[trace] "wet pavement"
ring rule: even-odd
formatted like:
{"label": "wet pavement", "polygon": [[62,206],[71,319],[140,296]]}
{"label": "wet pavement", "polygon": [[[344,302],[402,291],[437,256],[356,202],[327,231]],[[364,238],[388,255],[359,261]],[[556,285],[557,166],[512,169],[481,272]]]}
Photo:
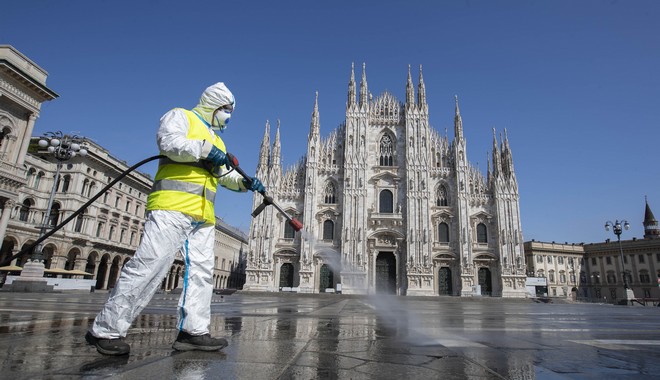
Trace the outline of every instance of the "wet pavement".
{"label": "wet pavement", "polygon": [[131,355],[122,357],[105,357],[84,342],[84,334],[108,295],[103,293],[70,294],[60,293],[0,293],[0,351],[2,358],[1,379],[394,379],[636,379],[660,378],[660,307],[620,306],[601,304],[544,303],[535,301],[482,298],[418,297],[272,294],[237,293],[213,298],[211,334],[228,338],[230,345],[220,352],[176,352],[170,347],[176,335],[175,325],[176,295],[158,294],[134,324],[125,340],[131,345]]}

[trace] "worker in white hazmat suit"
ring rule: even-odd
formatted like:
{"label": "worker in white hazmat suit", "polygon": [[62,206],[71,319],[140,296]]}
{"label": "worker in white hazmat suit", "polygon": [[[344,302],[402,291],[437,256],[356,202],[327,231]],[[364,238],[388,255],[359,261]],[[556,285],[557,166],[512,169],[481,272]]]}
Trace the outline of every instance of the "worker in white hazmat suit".
{"label": "worker in white hazmat suit", "polygon": [[131,347],[122,340],[134,320],[151,299],[171,267],[178,251],[182,252],[185,263],[182,293],[178,305],[178,335],[173,345],[175,350],[220,350],[228,344],[224,338],[214,338],[209,335],[210,309],[213,287],[215,216],[214,201],[218,184],[233,191],[266,191],[257,177],[248,182],[238,173],[227,168],[226,146],[214,130],[225,130],[235,105],[234,96],[223,83],[216,83],[205,90],[197,106],[190,111],[178,108],[169,111],[161,118],[157,138],[160,153],[167,157],[160,160],[153,187],[147,202],[148,213],[142,240],[133,257],[125,264],[110,296],[86,335],[87,342],[95,346],[100,353],[108,355],[124,355],[129,353]]}

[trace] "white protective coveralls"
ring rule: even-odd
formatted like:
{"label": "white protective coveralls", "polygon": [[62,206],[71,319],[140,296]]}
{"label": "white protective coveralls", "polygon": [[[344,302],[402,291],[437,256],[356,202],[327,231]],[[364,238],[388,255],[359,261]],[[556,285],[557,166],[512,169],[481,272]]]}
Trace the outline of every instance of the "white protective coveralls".
{"label": "white protective coveralls", "polygon": [[[124,265],[119,278],[108,300],[89,329],[96,338],[113,339],[124,337],[132,323],[153,296],[171,267],[177,253],[182,252],[186,268],[183,281],[183,287],[178,306],[178,330],[194,335],[209,334],[210,316],[210,306],[213,288],[215,220],[199,220],[183,212],[155,209],[148,212],[142,240],[134,256]],[[211,146],[204,141],[187,139],[190,121],[183,109],[172,109],[161,118],[157,138],[161,153],[176,162],[198,162],[208,156]],[[221,82],[206,89],[198,106],[192,110],[205,122],[211,133],[211,118],[214,110],[221,106],[234,103],[233,95]],[[219,185],[235,191],[246,191],[242,177],[235,170],[219,179]],[[227,171],[223,166],[221,174]]]}

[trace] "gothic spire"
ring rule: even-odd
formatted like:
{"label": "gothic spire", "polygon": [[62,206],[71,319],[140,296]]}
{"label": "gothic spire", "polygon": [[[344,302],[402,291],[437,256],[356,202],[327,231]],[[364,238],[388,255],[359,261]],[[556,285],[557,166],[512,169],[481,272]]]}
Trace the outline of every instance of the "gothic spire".
{"label": "gothic spire", "polygon": [[408,108],[412,107],[415,103],[414,98],[414,92],[413,83],[411,77],[411,69],[409,64],[408,66],[407,84],[406,87],[406,104],[407,108]]}
{"label": "gothic spire", "polygon": [[261,145],[260,149],[259,162],[258,167],[268,168],[270,161],[270,125],[268,119],[266,122],[264,134]]}
{"label": "gothic spire", "polygon": [[275,139],[272,150],[272,163],[273,167],[279,166],[281,162],[281,154],[280,131],[280,120],[278,119],[277,123],[277,127]]}
{"label": "gothic spire", "polygon": [[363,67],[361,80],[360,87],[360,96],[359,103],[360,107],[361,107],[365,106],[368,102],[368,89],[366,75],[366,63],[363,63]]}
{"label": "gothic spire", "polygon": [[660,226],[658,225],[658,221],[654,216],[649,206],[647,197],[645,195],[645,216],[643,225],[645,230],[644,239],[660,239]]}
{"label": "gothic spire", "polygon": [[463,132],[462,119],[460,113],[457,94],[456,96],[455,94],[455,121],[454,125],[455,129],[455,139],[463,140]]}
{"label": "gothic spire", "polygon": [[351,66],[351,74],[349,82],[348,91],[348,96],[347,109],[351,106],[356,104],[356,87],[354,69],[354,63],[352,63]]}
{"label": "gothic spire", "polygon": [[513,175],[514,170],[513,166],[513,162],[511,150],[509,145],[507,131],[505,127],[504,132],[504,140],[502,144],[503,146],[502,150],[503,160],[503,164],[505,167],[506,172],[510,175]]}
{"label": "gothic spire", "polygon": [[317,141],[316,140],[320,139],[320,121],[318,107],[318,91],[316,91],[316,94],[314,108],[312,114],[310,126],[310,131],[308,139]]}
{"label": "gothic spire", "polygon": [[[418,103],[419,107],[423,109],[427,108],[426,94],[422,71],[422,65],[420,64],[419,74],[418,95]],[[458,105],[457,108],[458,110]]]}
{"label": "gothic spire", "polygon": [[497,138],[495,128],[493,128],[493,149],[492,154],[493,162],[492,160],[493,166],[493,173],[494,177],[499,177],[501,170],[500,154],[498,146]]}

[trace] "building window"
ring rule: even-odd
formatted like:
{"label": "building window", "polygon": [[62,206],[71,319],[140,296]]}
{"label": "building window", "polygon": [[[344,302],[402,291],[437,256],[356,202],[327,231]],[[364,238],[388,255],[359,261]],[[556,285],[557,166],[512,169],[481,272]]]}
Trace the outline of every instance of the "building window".
{"label": "building window", "polygon": [[59,203],[54,203],[51,207],[51,208],[48,220],[48,224],[51,226],[57,226],[59,218],[60,210],[61,207]]}
{"label": "building window", "polygon": [[448,206],[448,204],[447,191],[445,187],[441,185],[438,189],[437,196],[436,205],[439,206]]}
{"label": "building window", "polygon": [[608,285],[609,284],[616,284],[616,276],[613,271],[608,271],[607,273],[607,277],[606,277]]}
{"label": "building window", "polygon": [[638,257],[639,263],[641,264],[645,263],[645,259],[644,254],[639,254]]}
{"label": "building window", "polygon": [[651,283],[649,271],[644,270],[642,271],[641,271],[639,275],[641,284],[642,283]]}
{"label": "building window", "polygon": [[624,255],[623,258],[624,264],[628,264],[628,256]]}
{"label": "building window", "polygon": [[562,256],[558,256],[557,260],[558,262],[558,264],[564,264],[564,257]]}
{"label": "building window", "polygon": [[336,202],[336,195],[335,197],[336,192],[334,184],[332,182],[328,182],[326,185],[324,192],[324,202],[327,204],[335,204]]}
{"label": "building window", "polygon": [[293,228],[289,223],[285,223],[284,232],[284,238],[287,239],[294,239],[295,234],[295,230]]}
{"label": "building window", "polygon": [[114,207],[117,208],[119,207],[120,197],[121,196],[116,196],[115,203],[114,202]]}
{"label": "building window", "polygon": [[379,159],[380,166],[393,166],[393,162],[394,150],[392,139],[389,135],[385,134],[381,139],[380,144],[380,161]]}
{"label": "building window", "polygon": [[132,231],[130,237],[130,245],[133,245],[134,244],[135,236],[135,231]]}
{"label": "building window", "polygon": [[607,265],[611,265],[612,263],[611,257],[609,256],[607,256],[606,259],[606,263]]}
{"label": "building window", "polygon": [[126,231],[125,229],[121,229],[120,232],[120,236],[119,241],[120,243],[124,241]]}
{"label": "building window", "polygon": [[486,243],[488,242],[487,231],[486,225],[480,222],[477,226],[477,242],[480,243]]}
{"label": "building window", "polygon": [[543,262],[543,256],[539,255],[537,257],[537,263],[542,264]]}
{"label": "building window", "polygon": [[43,172],[39,172],[36,177],[35,179],[34,186],[35,189],[39,189],[39,187],[41,180],[45,175]]}
{"label": "building window", "polygon": [[549,282],[550,282],[554,283],[555,281],[555,275],[553,270],[550,270],[548,273],[548,278]]}
{"label": "building window", "polygon": [[84,214],[86,213],[86,209],[85,208],[77,217],[76,222],[74,230],[75,232],[80,233],[82,230],[84,218]]}
{"label": "building window", "polygon": [[596,265],[596,258],[594,257],[591,258],[591,263],[592,265]]}
{"label": "building window", "polygon": [[593,283],[596,284],[600,284],[600,276],[599,272],[594,272],[592,275],[593,279]]}
{"label": "building window", "polygon": [[127,200],[125,207],[125,212],[129,212],[130,207],[131,205],[131,201],[129,200]]}
{"label": "building window", "polygon": [[447,223],[443,222],[439,224],[438,231],[438,241],[444,243],[448,243],[449,241],[449,228]]}
{"label": "building window", "polygon": [[330,220],[325,220],[323,226],[323,240],[333,240],[334,236],[334,222]]}
{"label": "building window", "polygon": [[96,237],[100,237],[103,229],[104,224],[101,222],[100,221],[97,225],[96,233]]}
{"label": "building window", "polygon": [[108,236],[109,241],[110,240],[112,240],[114,236],[115,227],[116,226],[112,225],[111,224]]}
{"label": "building window", "polygon": [[31,185],[36,174],[36,170],[34,168],[30,168],[27,173],[26,180],[27,187]]}
{"label": "building window", "polygon": [[71,180],[71,176],[69,175],[65,175],[63,178],[63,182],[61,192],[66,193],[69,189]]}
{"label": "building window", "polygon": [[553,263],[553,259],[552,256],[548,255],[550,256],[547,256],[548,262],[548,264],[552,264]]}
{"label": "building window", "polygon": [[382,213],[393,213],[393,193],[388,190],[384,190],[380,192],[379,199],[379,212]]}
{"label": "building window", "polygon": [[566,276],[564,272],[560,272],[560,283],[566,283]]}
{"label": "building window", "polygon": [[632,278],[631,272],[630,271],[626,271],[624,274],[626,281],[628,284],[632,284],[633,283]]}
{"label": "building window", "polygon": [[29,217],[30,211],[31,205],[32,207],[32,203],[31,199],[25,199],[23,202],[19,212],[19,220],[25,222],[27,222]]}
{"label": "building window", "polygon": [[88,190],[89,182],[88,178],[83,181],[83,186],[82,188],[81,195],[85,196]]}

